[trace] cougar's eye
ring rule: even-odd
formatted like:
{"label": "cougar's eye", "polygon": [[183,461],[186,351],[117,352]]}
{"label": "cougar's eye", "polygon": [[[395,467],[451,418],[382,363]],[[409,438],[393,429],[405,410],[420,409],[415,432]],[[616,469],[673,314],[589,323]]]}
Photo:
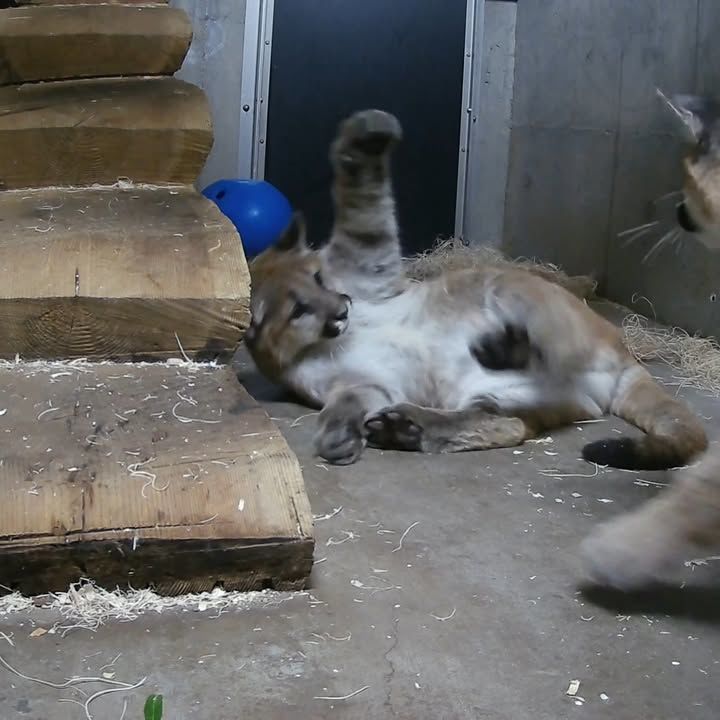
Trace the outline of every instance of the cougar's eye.
{"label": "cougar's eye", "polygon": [[315,281],[318,286],[322,287],[323,285],[322,277],[320,271],[318,271],[313,276]]}
{"label": "cougar's eye", "polygon": [[300,318],[307,314],[312,313],[312,308],[308,304],[298,301],[294,305],[290,317],[291,320],[295,320]]}

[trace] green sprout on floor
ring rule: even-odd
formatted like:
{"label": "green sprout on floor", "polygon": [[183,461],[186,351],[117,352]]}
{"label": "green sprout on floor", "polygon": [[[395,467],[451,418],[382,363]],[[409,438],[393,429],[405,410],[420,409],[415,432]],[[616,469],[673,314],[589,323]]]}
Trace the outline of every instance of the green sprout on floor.
{"label": "green sprout on floor", "polygon": [[163,704],[163,699],[162,695],[150,695],[145,702],[144,711],[144,720],[162,720]]}

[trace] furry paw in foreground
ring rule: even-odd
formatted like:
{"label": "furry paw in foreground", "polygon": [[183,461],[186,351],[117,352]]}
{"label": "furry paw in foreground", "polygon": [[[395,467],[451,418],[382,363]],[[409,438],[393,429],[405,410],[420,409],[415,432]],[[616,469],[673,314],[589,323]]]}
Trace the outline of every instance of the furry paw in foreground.
{"label": "furry paw in foreground", "polygon": [[654,583],[664,583],[676,581],[686,562],[709,555],[720,546],[720,452],[714,449],[706,454],[698,464],[675,471],[672,486],[638,509],[599,526],[582,544],[581,551],[587,574],[592,583],[625,591],[639,590]]}

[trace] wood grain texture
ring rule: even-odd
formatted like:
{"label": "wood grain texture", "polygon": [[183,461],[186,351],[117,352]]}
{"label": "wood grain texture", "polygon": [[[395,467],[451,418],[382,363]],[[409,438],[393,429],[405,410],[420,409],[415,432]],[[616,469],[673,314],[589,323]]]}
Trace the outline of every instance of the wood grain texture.
{"label": "wood grain texture", "polygon": [[172,75],[180,66],[190,45],[192,30],[188,16],[183,11],[165,6],[115,5],[54,5],[8,9],[0,13],[0,85],[44,80],[141,75]]}
{"label": "wood grain texture", "polygon": [[3,438],[0,469],[0,571],[4,585],[31,594],[61,590],[84,576],[107,586],[153,586],[166,593],[208,590],[220,582],[227,589],[300,588],[310,573],[313,547],[312,518],[298,461],[268,416],[244,390],[230,369],[188,364],[166,365],[59,363],[5,363],[0,369],[0,434]]}
{"label": "wood grain texture", "polygon": [[17,6],[42,6],[65,5],[117,5],[144,6],[167,5],[170,0],[16,0]]}
{"label": "wood grain texture", "polygon": [[176,336],[190,357],[206,357],[234,352],[249,322],[250,279],[241,243],[235,228],[211,202],[189,187],[154,188],[132,187],[78,190],[49,189],[0,193],[0,327],[0,357],[47,358],[141,359],[177,357],[179,351]]}
{"label": "wood grain texture", "polygon": [[0,189],[55,186],[83,186],[95,184],[112,184],[122,177],[138,183],[191,183],[196,180],[212,145],[212,129],[208,105],[203,90],[174,78],[131,78],[82,80],[19,85],[0,88]]}

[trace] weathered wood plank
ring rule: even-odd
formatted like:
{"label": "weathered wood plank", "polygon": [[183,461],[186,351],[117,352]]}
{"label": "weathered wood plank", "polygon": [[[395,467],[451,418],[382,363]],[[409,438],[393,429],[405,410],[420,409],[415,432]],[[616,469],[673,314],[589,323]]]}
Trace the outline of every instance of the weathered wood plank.
{"label": "weathered wood plank", "polygon": [[51,189],[0,193],[0,328],[0,357],[47,358],[143,359],[178,356],[178,339],[188,356],[202,357],[233,352],[249,323],[250,280],[241,242],[233,226],[214,205],[191,188],[128,188],[73,190]]}
{"label": "weathered wood plank", "polygon": [[190,45],[193,30],[185,11],[164,6],[118,5],[53,5],[10,9],[0,13],[0,85],[42,80],[140,75],[172,75],[180,66]]}
{"label": "weathered wood plank", "polygon": [[65,5],[142,5],[146,6],[163,5],[167,5],[170,0],[16,0],[17,6],[42,6]]}
{"label": "weathered wood plank", "polygon": [[131,78],[84,80],[18,85],[0,88],[0,189],[54,186],[83,186],[95,184],[112,184],[122,177],[140,183],[191,183],[196,180],[212,145],[211,119],[205,95],[199,88],[174,78]]}
{"label": "weathered wood plank", "polygon": [[155,586],[168,593],[206,590],[221,582],[227,589],[296,588],[304,584],[312,564],[312,519],[298,462],[272,421],[240,385],[230,369],[184,363],[174,365],[57,363],[0,364],[0,431],[4,440],[0,454],[0,572],[4,585],[32,594],[59,590],[85,576],[105,585]]}

